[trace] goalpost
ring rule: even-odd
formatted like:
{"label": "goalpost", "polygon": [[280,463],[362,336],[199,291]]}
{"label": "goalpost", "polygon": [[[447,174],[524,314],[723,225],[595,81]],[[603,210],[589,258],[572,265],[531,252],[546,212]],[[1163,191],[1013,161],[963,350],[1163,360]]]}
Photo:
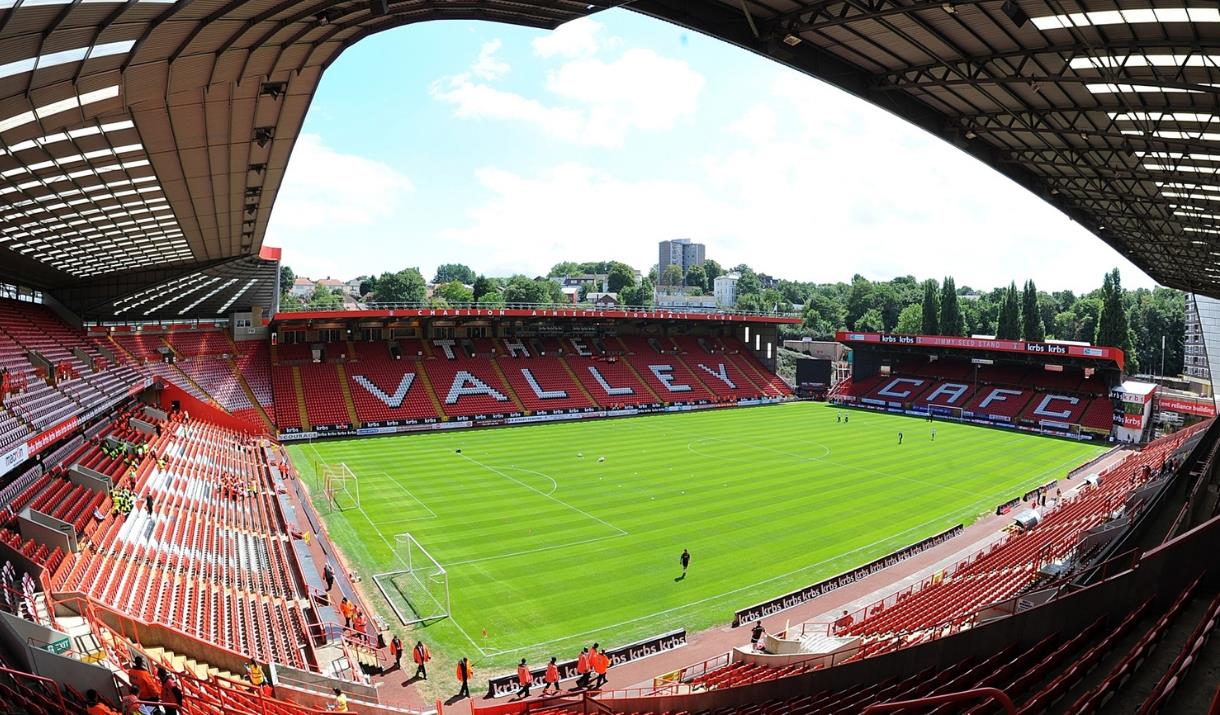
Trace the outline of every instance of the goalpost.
{"label": "goalpost", "polygon": [[332,511],[341,511],[360,507],[359,482],[354,472],[344,463],[330,464],[318,462],[317,471],[322,483],[326,500]]}
{"label": "goalpost", "polygon": [[372,578],[403,625],[430,622],[448,617],[450,613],[450,597],[447,571],[409,532],[395,536],[395,554],[405,569],[377,574]]}

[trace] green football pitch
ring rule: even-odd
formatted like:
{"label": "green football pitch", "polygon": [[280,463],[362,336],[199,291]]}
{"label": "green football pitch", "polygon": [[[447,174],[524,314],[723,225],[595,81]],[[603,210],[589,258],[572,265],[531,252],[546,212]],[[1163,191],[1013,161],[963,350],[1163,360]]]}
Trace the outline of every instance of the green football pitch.
{"label": "green football pitch", "polygon": [[[1099,446],[975,426],[853,410],[848,424],[836,423],[836,408],[818,402],[572,423],[323,442],[290,447],[291,456],[307,482],[333,539],[375,595],[371,575],[403,568],[394,537],[409,532],[447,571],[452,616],[423,626],[419,635],[449,657],[469,656],[476,665],[499,671],[523,657],[571,656],[588,640],[616,646],[682,626],[691,632],[732,620],[733,611],[845,571],[959,523],[968,523],[996,505],[1066,472],[1104,451]],[[331,512],[313,473],[317,463],[344,464],[358,477],[360,507]],[[678,557],[684,547],[693,554],[689,575],[682,580]],[[388,623],[398,621],[378,596]]]}

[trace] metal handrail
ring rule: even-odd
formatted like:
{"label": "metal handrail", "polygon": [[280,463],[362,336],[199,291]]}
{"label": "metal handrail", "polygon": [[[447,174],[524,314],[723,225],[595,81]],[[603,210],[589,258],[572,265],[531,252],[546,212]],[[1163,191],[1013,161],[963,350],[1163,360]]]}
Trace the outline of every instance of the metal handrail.
{"label": "metal handrail", "polygon": [[995,700],[1002,706],[1009,715],[1016,715],[1017,710],[1011,698],[1003,691],[997,688],[989,687],[982,687],[969,690],[950,693],[903,701],[894,701],[883,703],[874,703],[863,710],[862,715],[899,711],[904,709],[935,705],[952,702],[982,699],[986,701]]}

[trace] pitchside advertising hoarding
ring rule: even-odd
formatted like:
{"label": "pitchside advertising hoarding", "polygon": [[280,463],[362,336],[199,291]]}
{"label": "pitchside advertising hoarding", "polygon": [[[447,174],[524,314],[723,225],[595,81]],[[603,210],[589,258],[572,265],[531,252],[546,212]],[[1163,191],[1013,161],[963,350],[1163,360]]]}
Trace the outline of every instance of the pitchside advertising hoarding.
{"label": "pitchside advertising hoarding", "polygon": [[[611,663],[611,667],[617,666],[684,646],[687,641],[686,630],[679,629],[630,644],[604,651]],[[487,698],[495,698],[513,694],[519,689],[516,673],[488,680]],[[577,677],[576,670],[577,661],[574,659],[557,663],[561,681]],[[536,684],[541,684],[545,669],[545,664],[541,667],[531,670]]]}

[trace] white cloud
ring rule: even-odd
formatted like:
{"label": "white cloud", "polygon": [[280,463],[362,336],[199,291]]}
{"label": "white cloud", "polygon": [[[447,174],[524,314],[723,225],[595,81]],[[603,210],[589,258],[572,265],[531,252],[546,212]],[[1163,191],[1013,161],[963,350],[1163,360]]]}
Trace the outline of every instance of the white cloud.
{"label": "white cloud", "polygon": [[[630,130],[670,130],[683,119],[693,115],[705,80],[684,61],[662,57],[649,50],[632,49],[610,63],[591,58],[572,60],[547,75],[546,88],[566,102],[562,104],[549,104],[478,81],[472,77],[478,70],[441,79],[433,83],[431,94],[438,100],[453,105],[455,115],[461,118],[519,121],[534,125],[548,136],[573,143],[606,147],[622,146]],[[485,62],[483,52],[476,67]]]}
{"label": "white cloud", "polygon": [[497,38],[484,44],[475,63],[471,66],[471,72],[478,77],[487,80],[495,80],[501,78],[509,72],[510,66],[496,55],[502,45],[502,41]]}
{"label": "white cloud", "polygon": [[288,262],[305,274],[333,271],[338,276],[352,270],[362,256],[341,255],[335,249],[354,234],[364,235],[400,221],[404,200],[415,190],[411,180],[393,167],[373,159],[339,152],[326,145],[319,135],[305,132],[298,138],[283,182],[279,190],[266,235],[268,245],[292,245]]}
{"label": "white cloud", "polygon": [[604,26],[600,23],[588,18],[579,18],[561,25],[549,34],[534,39],[531,44],[536,55],[545,58],[558,56],[571,57],[587,56],[596,53],[602,44],[598,37]]}
{"label": "white cloud", "polygon": [[479,255],[486,271],[538,273],[556,260],[613,257],[645,269],[654,261],[656,240],[687,236],[708,243],[708,255],[728,266],[744,262],[771,274],[803,280],[840,281],[859,273],[878,280],[911,273],[921,278],[955,275],[960,283],[985,288],[1032,277],[1045,289],[1090,289],[1099,284],[1103,271],[1118,264],[1130,285],[1150,285],[1150,280],[1091,234],[987,166],[894,118],[826,86],[781,70],[762,94],[762,101],[726,125],[723,140],[711,136],[699,171],[684,171],[681,179],[629,180],[591,167],[565,164],[528,175],[496,167],[479,170],[476,178],[492,197],[468,210],[465,222],[440,234],[454,255]]}

